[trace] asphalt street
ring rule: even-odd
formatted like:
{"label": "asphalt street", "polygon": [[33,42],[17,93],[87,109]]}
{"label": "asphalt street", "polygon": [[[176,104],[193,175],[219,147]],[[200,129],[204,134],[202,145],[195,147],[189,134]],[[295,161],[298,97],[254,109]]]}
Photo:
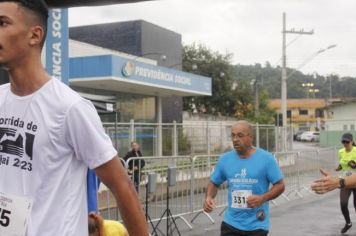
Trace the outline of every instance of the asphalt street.
{"label": "asphalt street", "polygon": [[[322,196],[311,193],[305,194],[304,195],[303,199],[294,199],[288,202],[281,199],[277,200],[278,206],[271,205],[271,226],[269,235],[274,236],[326,236],[349,235],[356,235],[356,215],[350,200],[349,207],[351,215],[351,219],[354,219],[354,227],[349,230],[346,234],[341,234],[340,231],[344,224],[344,220],[339,207],[339,196],[338,190],[335,191]],[[218,236],[220,231],[219,229],[223,216],[218,215],[222,210],[221,208],[216,210],[211,215],[215,222],[216,223],[211,223],[207,217],[201,214],[194,222],[192,225],[194,229],[189,229],[180,218],[176,220],[181,235],[188,236]],[[167,235],[166,231],[166,223],[164,220],[161,225],[159,235]],[[177,229],[171,234],[169,233],[168,235],[178,235]],[[191,215],[188,220],[192,219]]]}

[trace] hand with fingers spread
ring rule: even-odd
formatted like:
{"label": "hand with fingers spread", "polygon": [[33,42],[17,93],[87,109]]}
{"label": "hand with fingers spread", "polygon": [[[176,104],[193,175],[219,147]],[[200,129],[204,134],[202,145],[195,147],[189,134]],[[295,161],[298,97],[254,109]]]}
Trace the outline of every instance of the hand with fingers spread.
{"label": "hand with fingers spread", "polygon": [[317,180],[315,180],[311,187],[314,192],[318,194],[323,194],[333,190],[339,187],[340,187],[339,180],[339,178],[331,175],[331,174],[323,169],[320,169],[320,171],[323,176],[323,177]]}

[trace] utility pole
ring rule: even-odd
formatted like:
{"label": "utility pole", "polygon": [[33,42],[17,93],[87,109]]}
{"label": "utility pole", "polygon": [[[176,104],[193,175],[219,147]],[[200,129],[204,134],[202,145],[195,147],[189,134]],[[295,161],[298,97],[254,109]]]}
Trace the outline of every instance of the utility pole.
{"label": "utility pole", "polygon": [[254,88],[255,92],[255,114],[254,114],[256,118],[259,116],[259,89],[258,80],[257,78],[254,85],[255,89]]}
{"label": "utility pole", "polygon": [[287,127],[287,81],[286,60],[286,34],[290,34],[311,35],[315,32],[313,30],[309,31],[304,31],[303,29],[297,30],[296,31],[293,27],[291,30],[286,30],[286,15],[284,11],[283,14],[283,28],[282,33],[283,37],[282,44],[282,66],[281,87],[281,105],[283,130],[282,147],[283,151],[284,151],[288,148],[286,147],[287,141],[287,131],[286,133]]}
{"label": "utility pole", "polygon": [[332,75],[333,74],[329,75],[329,98],[331,101],[332,97],[332,84],[331,83]]}

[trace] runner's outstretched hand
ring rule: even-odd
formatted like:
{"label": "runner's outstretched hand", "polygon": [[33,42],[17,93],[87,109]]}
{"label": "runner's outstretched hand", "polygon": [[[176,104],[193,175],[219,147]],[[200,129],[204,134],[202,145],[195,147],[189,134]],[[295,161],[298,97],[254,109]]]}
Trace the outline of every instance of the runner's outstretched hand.
{"label": "runner's outstretched hand", "polygon": [[331,175],[331,174],[323,169],[320,169],[320,171],[323,177],[314,181],[311,187],[314,192],[318,194],[323,194],[333,190],[339,187],[339,178]]}

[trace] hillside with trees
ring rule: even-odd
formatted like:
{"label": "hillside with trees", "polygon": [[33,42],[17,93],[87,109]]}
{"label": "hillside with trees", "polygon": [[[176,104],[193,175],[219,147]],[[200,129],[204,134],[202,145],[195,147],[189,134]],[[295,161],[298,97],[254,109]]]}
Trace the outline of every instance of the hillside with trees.
{"label": "hillside with trees", "polygon": [[[274,112],[267,107],[268,99],[281,98],[281,67],[272,67],[268,61],[263,65],[259,64],[251,65],[233,65],[231,61],[233,55],[228,53],[224,55],[213,51],[201,44],[192,44],[184,46],[183,51],[183,70],[189,72],[205,76],[212,78],[212,96],[194,97],[187,97],[183,99],[183,107],[185,111],[235,117],[261,123],[273,123]],[[287,68],[287,94],[288,98],[322,98],[326,99],[331,97],[335,98],[356,97],[356,78],[350,77],[340,77],[336,75],[323,76],[316,73],[312,74],[303,74],[302,72]],[[318,92],[307,92],[310,88],[301,86],[304,84],[311,83]]]}
{"label": "hillside with trees", "polygon": [[[288,98],[307,98],[308,96],[308,88],[301,85],[303,84],[310,83],[314,84],[313,88],[320,91],[315,93],[310,92],[309,97],[322,98],[326,99],[330,97],[330,84],[331,86],[331,94],[333,98],[356,97],[356,77],[341,77],[334,75],[323,76],[318,74],[303,74],[302,72],[293,70],[288,68],[287,71],[288,78],[287,79],[287,92]],[[235,65],[234,68],[235,79],[238,81],[242,80],[251,81],[256,78],[254,78],[256,71],[260,71],[260,76],[259,81],[260,85],[268,91],[270,98],[281,98],[281,67],[273,67],[267,62],[262,67],[260,64],[250,65]]]}

